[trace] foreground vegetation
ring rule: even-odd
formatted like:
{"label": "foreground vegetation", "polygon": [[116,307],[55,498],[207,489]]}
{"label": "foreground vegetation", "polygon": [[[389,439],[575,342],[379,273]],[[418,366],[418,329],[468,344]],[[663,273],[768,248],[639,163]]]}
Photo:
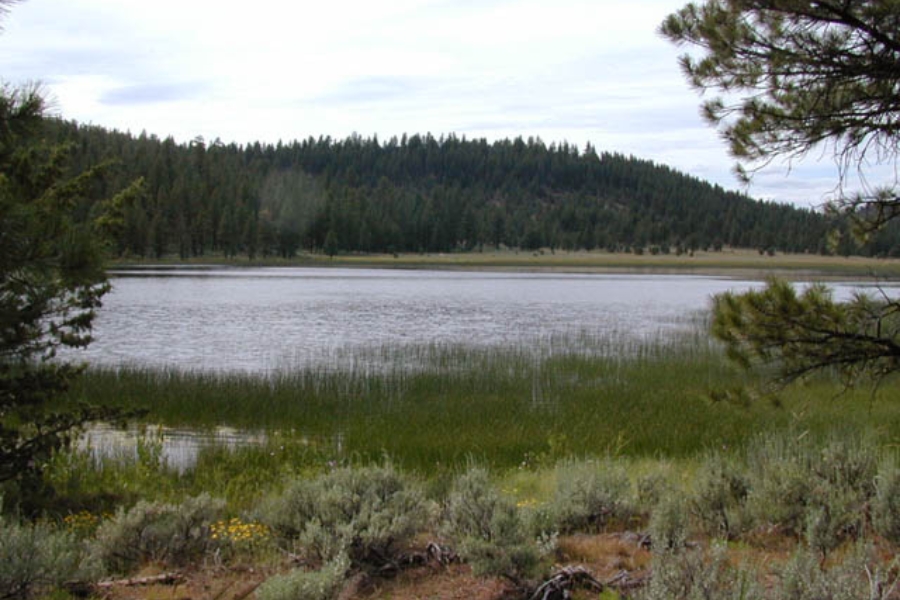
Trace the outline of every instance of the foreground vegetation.
{"label": "foreground vegetation", "polygon": [[[0,597],[28,597],[62,587],[126,599],[128,585],[96,582],[140,576],[147,581],[222,580],[263,600],[294,598],[380,597],[452,596],[463,597],[531,596],[581,586],[581,597],[674,598],[733,598],[742,589],[742,598],[855,598],[874,585],[870,598],[894,598],[897,572],[890,560],[900,539],[900,470],[893,447],[900,429],[896,382],[887,380],[880,390],[843,391],[836,379],[823,376],[772,395],[762,393],[762,380],[731,369],[720,350],[700,331],[643,342],[580,337],[545,341],[526,348],[399,347],[358,354],[346,368],[312,368],[261,375],[125,368],[88,370],[70,398],[149,410],[144,422],[202,429],[224,424],[261,432],[256,442],[236,448],[212,445],[201,450],[191,466],[167,461],[163,438],[147,430],[132,453],[106,454],[80,444],[56,454],[44,467],[45,488],[28,500],[39,519],[35,524],[7,516],[0,525]],[[6,487],[4,504],[15,509],[25,492]],[[423,592],[424,580],[441,590]]]}
{"label": "foreground vegetation", "polygon": [[[145,499],[107,514],[83,511],[33,524],[6,518],[0,522],[0,596],[27,597],[58,589],[54,598],[68,597],[62,590],[125,598],[130,585],[158,582],[155,589],[206,572],[242,585],[231,599],[254,593],[262,600],[352,597],[417,597],[422,576],[446,582],[438,597],[560,597],[573,587],[580,598],[694,599],[742,598],[779,599],[897,598],[898,566],[892,558],[900,541],[900,472],[894,451],[855,437],[835,437],[822,444],[790,435],[758,436],[740,452],[707,452],[690,461],[638,461],[627,458],[564,459],[545,466],[495,473],[473,464],[434,480],[404,472],[389,462],[329,467],[284,477],[243,509],[204,494],[169,501]],[[136,472],[108,460],[102,468],[116,471],[123,488],[136,482]],[[154,481],[173,476],[157,466]],[[494,582],[488,590],[477,585],[478,580]],[[66,477],[89,475],[90,467]]]}

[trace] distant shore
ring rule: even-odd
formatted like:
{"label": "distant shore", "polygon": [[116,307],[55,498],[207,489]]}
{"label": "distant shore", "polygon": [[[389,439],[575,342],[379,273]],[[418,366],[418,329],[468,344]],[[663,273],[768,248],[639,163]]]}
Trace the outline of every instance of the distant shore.
{"label": "distant shore", "polygon": [[482,252],[374,254],[342,254],[331,257],[320,254],[302,254],[290,259],[272,257],[249,259],[245,256],[227,258],[221,255],[212,255],[183,259],[173,256],[159,259],[123,258],[110,262],[111,269],[134,267],[193,265],[255,267],[274,267],[279,266],[312,267],[484,270],[586,273],[624,272],[637,273],[676,273],[735,277],[755,279],[776,276],[791,279],[808,279],[835,280],[853,278],[900,279],[900,259],[893,258],[849,257],[777,253],[771,256],[751,250],[727,249],[718,252],[696,251],[693,255],[613,253],[598,251],[552,251],[545,249],[538,251],[491,250]]}

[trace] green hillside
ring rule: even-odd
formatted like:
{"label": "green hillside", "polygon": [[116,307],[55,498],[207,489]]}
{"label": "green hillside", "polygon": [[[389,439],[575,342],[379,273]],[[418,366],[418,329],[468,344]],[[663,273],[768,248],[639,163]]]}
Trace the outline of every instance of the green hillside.
{"label": "green hillside", "polygon": [[[143,191],[123,207],[123,223],[115,251],[122,257],[280,256],[289,258],[300,252],[451,252],[500,247],[673,253],[726,246],[790,252],[824,252],[830,224],[822,214],[778,203],[758,201],[640,158],[530,139],[490,142],[456,137],[408,136],[383,141],[355,136],[341,140],[319,138],[274,145],[205,143],[201,138],[186,145],[144,134],[138,136],[60,121],[48,122],[48,138],[74,144],[75,171],[110,160],[112,167],[90,196],[107,197],[137,178],[144,178]],[[876,240],[862,253],[887,255],[893,249],[889,242]]]}

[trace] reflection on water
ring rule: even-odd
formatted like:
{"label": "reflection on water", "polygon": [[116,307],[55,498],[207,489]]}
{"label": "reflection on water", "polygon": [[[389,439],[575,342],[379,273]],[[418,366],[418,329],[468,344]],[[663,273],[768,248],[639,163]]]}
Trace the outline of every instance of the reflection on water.
{"label": "reflection on water", "polygon": [[233,449],[249,445],[263,445],[269,440],[266,433],[243,430],[222,426],[207,430],[165,427],[153,425],[123,429],[104,423],[93,423],[83,432],[76,443],[76,449],[83,452],[89,452],[94,459],[119,459],[130,461],[141,459],[169,467],[181,472],[195,464],[200,451],[204,448],[215,446]]}

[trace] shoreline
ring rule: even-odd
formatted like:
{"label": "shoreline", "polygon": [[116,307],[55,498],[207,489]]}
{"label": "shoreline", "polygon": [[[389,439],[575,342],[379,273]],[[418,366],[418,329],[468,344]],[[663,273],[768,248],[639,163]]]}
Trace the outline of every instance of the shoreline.
{"label": "shoreline", "polygon": [[754,250],[726,250],[721,252],[696,252],[694,256],[613,254],[604,252],[525,252],[505,251],[417,254],[379,254],[326,256],[307,254],[288,259],[270,257],[251,260],[245,257],[207,256],[182,260],[175,257],[156,260],[144,259],[117,259],[109,262],[108,269],[112,273],[123,270],[201,268],[353,268],[534,273],[688,275],[758,280],[774,277],[795,280],[839,281],[865,279],[890,281],[900,279],[900,259],[889,258],[843,257],[797,254],[760,255]]}

